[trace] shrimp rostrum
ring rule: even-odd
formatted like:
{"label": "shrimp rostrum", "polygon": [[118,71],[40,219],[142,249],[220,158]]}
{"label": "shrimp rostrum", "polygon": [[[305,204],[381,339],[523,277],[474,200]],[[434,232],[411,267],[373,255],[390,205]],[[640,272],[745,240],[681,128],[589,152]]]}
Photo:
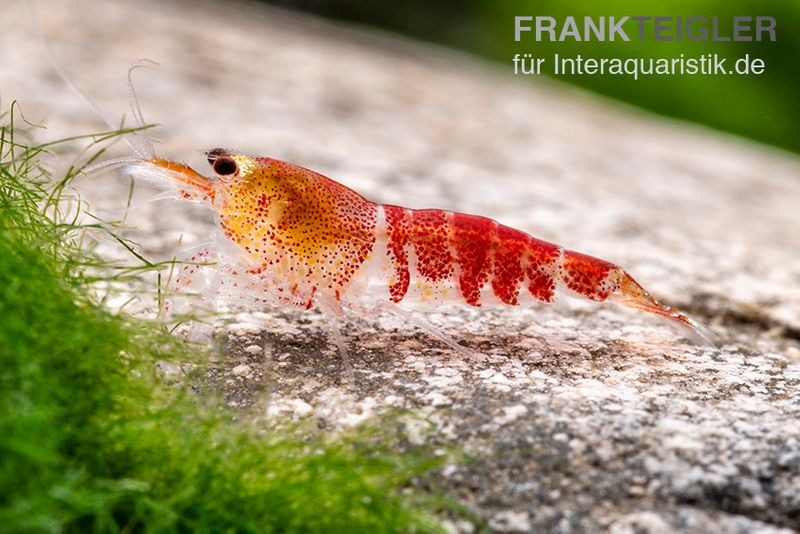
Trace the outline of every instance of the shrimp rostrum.
{"label": "shrimp rostrum", "polygon": [[410,316],[403,306],[434,308],[444,303],[463,303],[470,306],[519,305],[534,301],[550,303],[560,294],[616,304],[654,314],[684,328],[698,340],[711,342],[707,329],[686,315],[657,301],[621,267],[609,262],[552,244],[484,217],[434,209],[412,209],[375,203],[343,185],[309,169],[266,157],[255,157],[220,148],[206,152],[213,175],[206,177],[186,165],[154,157],[139,158],[130,170],[136,175],[170,180],[181,192],[183,197],[208,203],[217,213],[220,229],[231,246],[215,257],[217,272],[228,272],[225,282],[216,284],[216,291],[238,292],[262,303],[319,309],[334,320],[335,335],[341,343],[334,319],[349,310],[363,316],[383,310]]}

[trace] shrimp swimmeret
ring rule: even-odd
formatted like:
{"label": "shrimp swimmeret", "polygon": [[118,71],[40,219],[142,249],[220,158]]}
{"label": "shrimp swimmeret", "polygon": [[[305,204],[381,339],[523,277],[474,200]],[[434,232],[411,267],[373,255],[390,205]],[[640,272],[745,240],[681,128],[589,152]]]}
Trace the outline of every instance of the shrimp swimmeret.
{"label": "shrimp swimmeret", "polygon": [[[216,261],[217,282],[213,288],[215,294],[248,298],[261,303],[319,309],[331,319],[338,347],[345,354],[335,319],[348,310],[364,316],[380,311],[394,312],[422,326],[426,325],[399,305],[432,309],[443,303],[463,303],[470,306],[519,305],[535,301],[550,303],[560,293],[599,302],[609,302],[655,314],[687,329],[696,339],[711,343],[707,329],[686,315],[657,301],[620,266],[546,242],[485,217],[432,209],[414,210],[392,205],[376,204],[346,186],[306,168],[266,157],[254,157],[219,147],[206,153],[213,175],[208,178],[186,165],[146,154],[128,166],[134,176],[167,180],[179,189],[181,197],[206,203],[216,211],[224,240],[232,245],[223,252],[204,251],[194,260]],[[178,278],[184,284],[192,284],[197,266],[190,266]],[[454,345],[430,327],[426,331]]]}

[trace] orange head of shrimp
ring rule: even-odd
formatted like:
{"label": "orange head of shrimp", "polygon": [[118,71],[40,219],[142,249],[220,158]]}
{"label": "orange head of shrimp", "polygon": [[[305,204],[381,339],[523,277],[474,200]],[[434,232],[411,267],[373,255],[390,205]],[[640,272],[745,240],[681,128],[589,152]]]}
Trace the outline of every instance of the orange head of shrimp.
{"label": "orange head of shrimp", "polygon": [[294,254],[310,259],[345,248],[366,242],[374,242],[374,205],[347,187],[317,173],[293,164],[269,158],[255,157],[218,148],[205,152],[213,173],[211,177],[204,176],[187,165],[155,157],[140,160],[133,165],[133,174],[141,177],[165,179],[177,187],[181,198],[205,202],[216,208],[224,234],[247,252],[249,256],[260,264],[273,259],[277,247],[290,250]]}

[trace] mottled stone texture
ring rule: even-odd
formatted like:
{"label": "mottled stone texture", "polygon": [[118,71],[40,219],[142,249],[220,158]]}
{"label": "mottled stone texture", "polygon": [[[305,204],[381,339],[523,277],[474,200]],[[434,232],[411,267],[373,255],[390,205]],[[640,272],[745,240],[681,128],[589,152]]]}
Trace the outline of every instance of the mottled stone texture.
{"label": "mottled stone texture", "polygon": [[[254,6],[124,1],[112,2],[66,1],[40,6],[41,21],[56,56],[87,94],[115,120],[126,110],[125,71],[140,57],[158,61],[162,67],[135,75],[146,118],[161,123],[159,154],[206,168],[194,149],[225,145],[298,163],[329,175],[379,201],[419,208],[432,206],[483,214],[542,238],[619,263],[658,296],[709,324],[719,337],[719,349],[693,346],[656,320],[589,303],[482,311],[445,308],[430,319],[477,354],[465,357],[394,319],[352,320],[343,325],[358,383],[351,390],[319,314],[290,311],[249,312],[216,332],[225,349],[213,376],[233,407],[262,402],[264,389],[272,390],[269,413],[316,421],[321,428],[340,429],[399,406],[415,412],[407,428],[416,439],[465,447],[478,461],[446,468],[438,477],[445,490],[477,512],[496,530],[609,530],[613,532],[725,531],[771,531],[800,527],[800,231],[800,162],[796,156],[686,124],[671,122],[544,80],[529,84],[513,78],[506,67],[487,65],[457,54]],[[13,1],[0,18],[0,88],[5,106],[16,97],[30,122],[47,121],[42,139],[100,129],[89,109],[59,83],[31,32],[25,12]],[[170,257],[181,234],[185,243],[204,240],[213,224],[210,213],[199,207],[164,200],[136,208],[127,219],[149,255]],[[106,176],[85,181],[80,189],[102,214],[121,214],[127,194],[126,181]],[[263,346],[273,364],[266,378]],[[747,102],[731,102],[731,113]]]}

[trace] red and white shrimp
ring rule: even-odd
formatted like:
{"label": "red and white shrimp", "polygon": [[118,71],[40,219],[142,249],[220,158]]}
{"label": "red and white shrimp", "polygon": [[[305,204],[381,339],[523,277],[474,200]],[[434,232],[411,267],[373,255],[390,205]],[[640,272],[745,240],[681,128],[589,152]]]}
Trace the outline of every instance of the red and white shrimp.
{"label": "red and white shrimp", "polygon": [[[549,243],[485,217],[432,209],[415,210],[391,205],[376,204],[346,186],[304,167],[265,157],[255,157],[220,148],[206,152],[213,176],[205,177],[188,166],[152,156],[140,159],[129,168],[135,176],[166,179],[181,188],[182,197],[204,202],[214,209],[226,241],[233,245],[226,252],[202,258],[217,261],[216,270],[228,274],[213,288],[215,292],[249,297],[264,303],[319,309],[334,319],[348,309],[364,316],[383,309],[410,317],[398,304],[433,309],[444,303],[460,303],[477,307],[494,304],[515,306],[531,302],[552,302],[559,293],[600,302],[610,302],[655,314],[688,329],[698,339],[711,342],[706,328],[684,314],[657,301],[620,266]],[[334,324],[337,343],[341,348],[341,338]]]}

